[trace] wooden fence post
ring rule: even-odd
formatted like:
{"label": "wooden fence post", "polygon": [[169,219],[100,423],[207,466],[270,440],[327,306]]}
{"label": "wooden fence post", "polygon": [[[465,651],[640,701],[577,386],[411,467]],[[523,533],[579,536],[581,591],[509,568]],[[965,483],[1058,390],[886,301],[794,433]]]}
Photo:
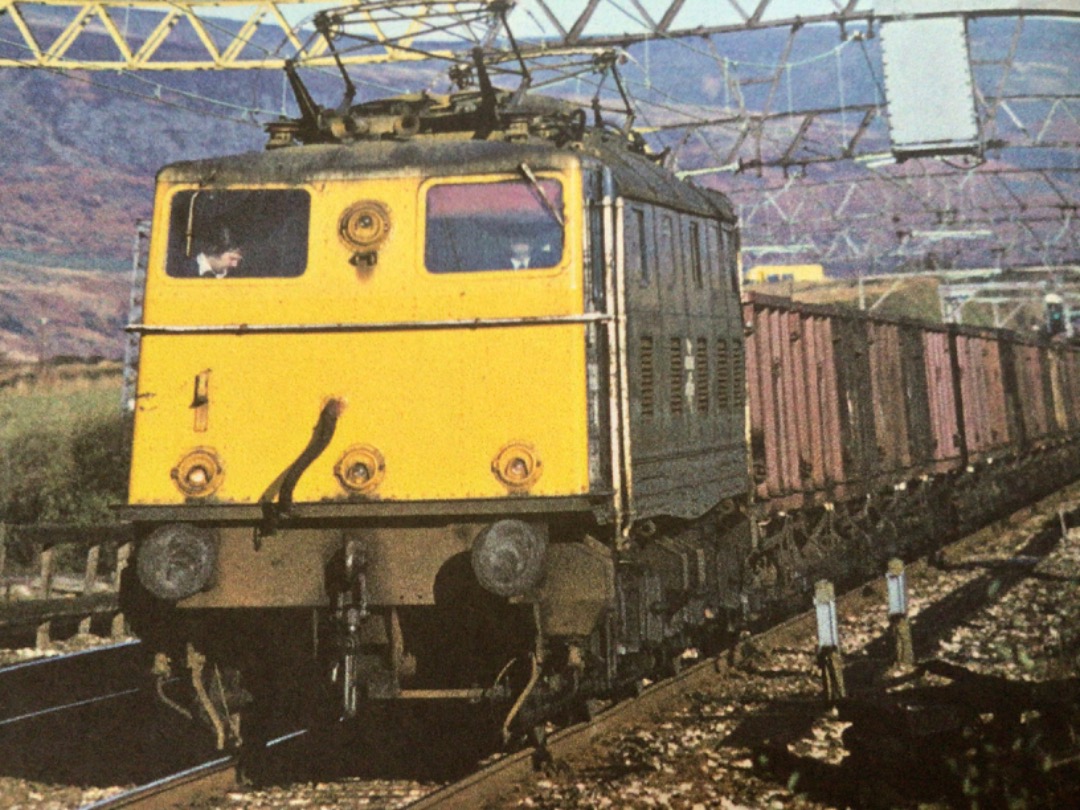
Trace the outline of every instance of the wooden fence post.
{"label": "wooden fence post", "polygon": [[[118,594],[120,590],[122,574],[128,565],[132,549],[132,542],[122,544],[118,547],[115,572],[114,588]],[[127,635],[126,621],[123,612],[117,612],[112,621],[111,634],[113,638],[119,638]]]}
{"label": "wooden fence post", "polygon": [[40,587],[42,594],[42,598],[47,600],[52,597],[55,554],[53,546],[47,546],[41,550],[40,567]]}
{"label": "wooden fence post", "polygon": [[889,559],[886,577],[889,622],[893,643],[895,664],[913,666],[915,662],[914,655],[912,631],[907,609],[906,576],[903,561],[898,558]]}
{"label": "wooden fence post", "polygon": [[[42,598],[48,600],[52,597],[55,555],[53,546],[47,546],[41,550],[40,570]],[[47,620],[38,626],[36,636],[35,647],[39,650],[49,649],[51,645],[51,621]]]}
{"label": "wooden fence post", "polygon": [[101,550],[101,544],[91,546],[88,552],[84,580],[83,591],[84,595],[90,595],[94,589],[97,579]]}
{"label": "wooden fence post", "polygon": [[[88,551],[83,586],[83,596],[88,597],[92,595],[96,583],[101,551],[101,545],[97,544],[90,547]],[[89,634],[92,629],[93,616],[89,615],[81,620],[78,629],[79,634]]]}

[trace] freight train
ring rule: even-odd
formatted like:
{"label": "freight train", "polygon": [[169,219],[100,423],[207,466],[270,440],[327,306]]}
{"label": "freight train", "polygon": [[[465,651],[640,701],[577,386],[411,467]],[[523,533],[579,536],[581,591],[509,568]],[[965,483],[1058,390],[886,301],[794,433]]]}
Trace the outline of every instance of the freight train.
{"label": "freight train", "polygon": [[222,747],[258,739],[267,715],[308,711],[347,718],[378,702],[472,702],[497,710],[502,735],[514,738],[593,697],[617,695],[716,645],[730,631],[769,620],[802,599],[816,576],[852,577],[894,554],[911,553],[973,521],[1076,477],[1080,434],[1080,351],[1001,332],[926,325],[741,295],[736,220],[724,195],[680,180],[625,127],[587,125],[583,111],[565,102],[496,90],[479,65],[481,88],[443,97],[426,94],[329,110],[314,106],[293,74],[303,116],[274,125],[266,152],[172,164],[159,172],[141,320],[129,327],[141,339],[127,515],[140,537],[120,595],[126,616],[152,653],[161,698],[181,715],[203,717]]}

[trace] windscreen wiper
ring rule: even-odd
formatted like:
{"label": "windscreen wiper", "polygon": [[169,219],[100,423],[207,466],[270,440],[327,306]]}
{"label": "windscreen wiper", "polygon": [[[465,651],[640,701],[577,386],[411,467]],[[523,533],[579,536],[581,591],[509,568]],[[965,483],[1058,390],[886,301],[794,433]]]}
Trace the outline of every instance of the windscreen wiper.
{"label": "windscreen wiper", "polygon": [[547,195],[536,176],[527,163],[521,162],[518,168],[539,195],[542,201],[549,212],[561,227],[566,227],[562,215],[556,208]]}

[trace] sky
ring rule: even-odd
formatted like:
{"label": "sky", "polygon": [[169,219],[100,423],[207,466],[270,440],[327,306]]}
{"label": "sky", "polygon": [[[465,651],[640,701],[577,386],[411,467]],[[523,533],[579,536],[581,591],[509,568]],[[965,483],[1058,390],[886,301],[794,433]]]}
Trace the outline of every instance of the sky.
{"label": "sky", "polygon": [[[586,36],[645,33],[649,28],[638,7],[645,10],[653,21],[659,21],[671,5],[671,0],[617,0],[601,0],[582,33]],[[685,0],[668,30],[688,30],[703,26],[738,25],[756,9],[761,0]],[[848,5],[848,0],[770,0],[760,19],[761,23],[831,14]],[[535,0],[517,0],[509,19],[516,37],[534,40],[557,36],[557,30]],[[319,10],[348,7],[348,0],[333,2],[289,3],[280,7],[283,13],[292,24],[309,19]],[[586,5],[586,0],[547,0],[547,4],[558,17],[563,27],[569,28]],[[942,4],[948,0],[856,0],[852,10],[860,13],[886,5],[894,8],[906,4],[916,8]],[[255,7],[240,0],[223,0],[224,4],[212,13],[236,19],[248,19]],[[977,6],[981,3],[992,4],[995,0],[964,0],[956,5]],[[404,22],[398,29],[388,28],[386,34],[406,33]],[[461,7],[475,6],[476,1],[462,0]],[[430,4],[445,8],[455,4],[446,2]],[[1023,6],[1023,0],[1013,1]]]}
{"label": "sky", "polygon": [[[735,6],[750,12],[756,7],[758,0],[687,0],[673,22],[675,28],[692,28],[703,25],[720,25],[740,22],[742,18]],[[639,32],[646,27],[632,0],[602,0],[583,33],[590,35]],[[531,38],[555,35],[555,29],[534,0],[518,0],[510,19],[516,35]],[[833,0],[771,0],[762,21],[789,19],[798,15],[809,16],[837,11]],[[348,2],[325,2],[321,3],[302,3],[282,7],[286,17],[293,22],[310,17],[320,9],[344,7]],[[585,4],[584,0],[548,0],[548,4],[565,27],[571,24]],[[639,5],[647,11],[654,20],[659,20],[671,4],[671,0],[638,0]],[[229,2],[234,8],[223,6],[215,14],[236,19],[248,19],[252,8],[240,2]],[[871,0],[860,0],[856,7],[871,7]]]}

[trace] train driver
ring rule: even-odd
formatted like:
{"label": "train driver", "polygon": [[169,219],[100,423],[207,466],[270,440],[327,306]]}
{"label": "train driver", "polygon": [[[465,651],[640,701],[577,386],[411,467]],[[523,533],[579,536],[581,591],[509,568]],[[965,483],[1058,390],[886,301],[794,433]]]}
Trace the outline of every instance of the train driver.
{"label": "train driver", "polygon": [[224,278],[232,271],[237,270],[243,259],[243,251],[241,247],[233,238],[229,228],[223,226],[203,245],[202,250],[196,255],[197,275],[201,278]]}
{"label": "train driver", "polygon": [[530,265],[531,251],[531,245],[525,239],[518,237],[514,237],[510,243],[510,247],[511,265],[513,269],[528,269]]}

